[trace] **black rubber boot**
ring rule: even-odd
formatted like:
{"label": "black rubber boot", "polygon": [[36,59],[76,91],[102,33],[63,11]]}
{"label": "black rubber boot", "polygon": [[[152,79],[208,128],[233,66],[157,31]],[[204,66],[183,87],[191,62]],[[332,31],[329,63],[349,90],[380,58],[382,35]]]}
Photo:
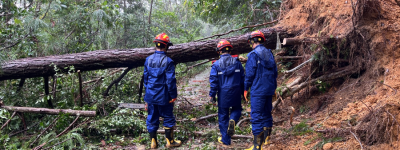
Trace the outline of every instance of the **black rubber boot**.
{"label": "black rubber boot", "polygon": [[229,121],[227,133],[228,135],[232,137],[234,135],[235,131],[235,121],[233,119],[229,120]]}
{"label": "black rubber boot", "polygon": [[165,135],[167,142],[166,147],[169,148],[173,147],[177,147],[181,145],[181,141],[179,140],[174,140],[173,131],[173,127],[169,128],[168,127],[164,127],[165,131]]}
{"label": "black rubber boot", "polygon": [[272,127],[266,127],[262,128],[264,129],[264,145],[266,145],[270,144],[270,140],[271,140],[270,136],[272,131]]}
{"label": "black rubber boot", "polygon": [[157,132],[156,131],[154,132],[150,132],[151,145],[151,149],[156,149],[158,145],[157,144]]}
{"label": "black rubber boot", "polygon": [[253,138],[253,146],[252,146],[249,148],[245,150],[262,150],[263,148],[262,149],[262,145],[264,142],[264,132],[261,132],[260,134],[254,137]]}

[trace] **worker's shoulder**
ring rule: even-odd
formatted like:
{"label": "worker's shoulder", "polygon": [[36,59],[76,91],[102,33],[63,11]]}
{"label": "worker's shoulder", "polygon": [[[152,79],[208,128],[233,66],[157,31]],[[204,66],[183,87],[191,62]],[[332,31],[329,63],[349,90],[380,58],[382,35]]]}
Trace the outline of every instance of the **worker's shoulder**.
{"label": "worker's shoulder", "polygon": [[174,62],[170,57],[166,56],[167,58],[168,63]]}

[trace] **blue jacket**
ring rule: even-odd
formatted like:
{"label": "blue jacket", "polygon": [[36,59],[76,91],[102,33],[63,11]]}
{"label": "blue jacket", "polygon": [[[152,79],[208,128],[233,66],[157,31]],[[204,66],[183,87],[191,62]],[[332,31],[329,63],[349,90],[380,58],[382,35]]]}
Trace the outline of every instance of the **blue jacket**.
{"label": "blue jacket", "polygon": [[273,54],[270,49],[265,48],[264,46],[260,44],[253,49],[248,55],[248,59],[246,65],[245,64],[246,74],[244,89],[248,91],[251,86],[251,95],[258,96],[265,96],[274,95],[275,91],[277,87],[277,83],[276,79],[278,74],[276,65]]}
{"label": "blue jacket", "polygon": [[144,66],[144,85],[146,89],[144,99],[147,103],[155,105],[164,105],[168,104],[170,100],[177,97],[177,91],[175,73],[175,67],[172,59],[166,56],[164,52],[160,51],[156,51],[153,55],[147,57]]}
{"label": "blue jacket", "polygon": [[209,97],[215,97],[218,91],[218,103],[219,107],[225,107],[241,106],[241,96],[244,90],[243,88],[244,84],[244,70],[240,61],[236,58],[230,57],[232,56],[228,54],[223,54],[225,55],[221,55],[221,58],[213,64],[210,74],[210,90]]}

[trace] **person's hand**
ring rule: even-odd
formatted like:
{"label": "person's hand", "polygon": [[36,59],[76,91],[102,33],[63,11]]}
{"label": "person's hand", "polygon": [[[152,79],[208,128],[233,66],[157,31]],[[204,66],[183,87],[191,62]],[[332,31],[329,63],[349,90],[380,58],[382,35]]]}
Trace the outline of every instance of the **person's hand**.
{"label": "person's hand", "polygon": [[176,101],[177,98],[175,98],[171,100],[170,99],[169,103],[174,103],[172,102]]}
{"label": "person's hand", "polygon": [[149,110],[148,109],[148,105],[149,104],[145,103],[145,111]]}
{"label": "person's hand", "polygon": [[210,101],[215,107],[216,103],[216,99],[214,97],[210,97],[209,103]]}
{"label": "person's hand", "polygon": [[249,100],[247,98],[247,93],[248,93],[245,89],[244,93],[244,97],[247,102],[249,102]]}
{"label": "person's hand", "polygon": [[272,97],[272,102],[276,101],[277,99],[277,93],[275,91],[275,93]]}
{"label": "person's hand", "polygon": [[244,62],[246,62],[248,60],[242,56],[238,56],[239,61]]}

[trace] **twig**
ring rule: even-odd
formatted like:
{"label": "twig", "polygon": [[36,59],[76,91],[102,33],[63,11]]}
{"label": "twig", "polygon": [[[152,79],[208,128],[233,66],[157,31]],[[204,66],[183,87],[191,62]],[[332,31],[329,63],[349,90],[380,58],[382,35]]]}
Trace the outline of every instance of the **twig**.
{"label": "twig", "polygon": [[80,107],[84,106],[83,105],[83,99],[82,84],[82,79],[80,70],[76,71],[78,72],[79,83],[79,87],[80,101]]}
{"label": "twig", "polygon": [[219,37],[223,35],[229,34],[229,33],[233,32],[247,28],[251,28],[255,27],[262,26],[270,24],[272,24],[278,21],[279,20],[274,20],[274,21],[261,24],[257,25],[253,25],[244,27],[237,29],[231,30],[227,32],[226,33],[213,35],[202,39],[197,40],[193,41],[196,42],[201,41],[206,39],[215,37]]}
{"label": "twig", "polygon": [[[387,86],[392,89],[393,91],[395,91],[395,93],[389,96],[392,96],[397,94],[397,90],[392,87],[384,83],[380,82],[379,83],[383,84],[383,85]],[[378,81],[377,81],[378,82]]]}
{"label": "twig", "polygon": [[50,1],[47,9],[44,15],[41,19],[42,20],[45,18],[50,8],[50,6],[53,1],[54,0]]}
{"label": "twig", "polygon": [[48,143],[52,142],[54,140],[64,134],[65,134],[68,129],[79,119],[79,114],[74,121],[63,131],[54,138],[46,142],[45,142],[38,146],[33,149],[34,150],[39,150],[40,149]]}
{"label": "twig", "polygon": [[314,59],[314,57],[311,57],[310,59],[306,61],[294,68],[288,71],[285,71],[284,74],[286,74],[291,73],[300,69],[305,65],[308,63],[313,61]]}
{"label": "twig", "polygon": [[303,56],[277,56],[274,58],[279,59],[300,59],[305,57]]}
{"label": "twig", "polygon": [[36,138],[29,146],[30,148],[31,146],[31,145],[35,143],[44,132],[45,132],[54,125],[54,123],[59,119],[59,115],[57,118],[55,118],[51,124],[39,134]]}
{"label": "twig", "polygon": [[56,91],[57,81],[57,76],[55,75],[53,75],[53,88],[52,92],[53,96],[53,100],[56,101],[56,95],[57,89]]}
{"label": "twig", "polygon": [[199,66],[206,63],[210,62],[209,58],[208,60],[207,58],[206,60],[191,66],[187,67],[185,71],[179,72],[177,73],[185,73],[189,70],[197,66]]}
{"label": "twig", "polygon": [[361,147],[361,150],[363,150],[363,148],[362,144],[355,134],[350,130],[350,132],[355,138],[359,143]]}
{"label": "twig", "polygon": [[237,123],[238,128],[239,127],[240,127],[241,124],[246,121],[252,119],[250,118],[245,118],[241,120]]}
{"label": "twig", "polygon": [[151,0],[150,7],[149,17],[148,20],[148,24],[151,25],[151,16],[152,10],[153,0]]}
{"label": "twig", "polygon": [[202,117],[195,120],[193,121],[196,122],[206,119],[218,116],[217,112],[216,114],[212,114],[205,116]]}
{"label": "twig", "polygon": [[56,138],[57,138],[66,133],[67,130],[74,124],[75,124],[75,123],[79,118],[80,117],[79,114],[76,118],[66,129],[56,136]]}
{"label": "twig", "polygon": [[55,144],[44,149],[45,150],[52,148],[65,142],[69,140],[74,139],[73,137],[71,138],[69,138],[65,140]]}
{"label": "twig", "polygon": [[294,107],[290,106],[291,110],[290,121],[290,125],[293,126],[292,121],[293,123],[293,116],[295,111]]}
{"label": "twig", "polygon": [[2,130],[11,120],[16,114],[17,112],[14,111],[12,115],[9,120],[6,121],[2,126],[0,130]]}
{"label": "twig", "polygon": [[183,99],[187,102],[192,105],[195,105],[193,104],[184,97],[182,96]]}
{"label": "twig", "polygon": [[38,122],[36,122],[36,123],[26,129],[13,133],[8,136],[11,137],[18,134],[26,131],[32,128],[33,127],[34,127],[40,123]]}
{"label": "twig", "polygon": [[139,86],[138,95],[138,103],[141,103],[142,93],[143,95],[144,78],[144,74],[142,74]]}
{"label": "twig", "polygon": [[26,123],[24,118],[24,114],[19,112],[17,114],[23,123],[24,130],[25,129],[27,129]]}

